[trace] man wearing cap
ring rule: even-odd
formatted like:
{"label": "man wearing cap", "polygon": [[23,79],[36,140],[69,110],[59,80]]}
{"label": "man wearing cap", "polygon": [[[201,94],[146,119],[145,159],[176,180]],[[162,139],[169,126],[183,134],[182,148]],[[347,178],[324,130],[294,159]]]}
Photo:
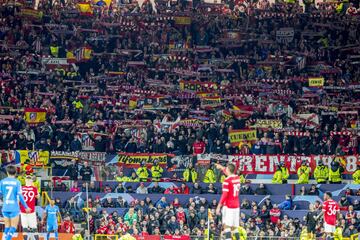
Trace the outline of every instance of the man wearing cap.
{"label": "man wearing cap", "polygon": [[303,160],[305,161],[302,161],[301,165],[298,169],[297,171],[298,179],[297,183],[300,184],[308,184],[309,182],[310,173],[311,169],[310,168],[307,164],[307,161]]}

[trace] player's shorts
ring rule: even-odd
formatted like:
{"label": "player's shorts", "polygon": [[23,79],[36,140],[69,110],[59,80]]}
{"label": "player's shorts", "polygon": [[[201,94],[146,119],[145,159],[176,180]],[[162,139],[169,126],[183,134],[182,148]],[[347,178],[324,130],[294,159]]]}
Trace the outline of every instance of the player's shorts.
{"label": "player's shorts", "polygon": [[21,224],[24,229],[26,228],[37,229],[37,219],[36,212],[32,212],[34,213],[21,213]]}
{"label": "player's shorts", "polygon": [[2,213],[4,218],[6,218],[11,219],[16,217],[19,216],[20,212],[18,211],[11,212],[3,211]]}
{"label": "player's shorts", "polygon": [[336,229],[336,226],[334,225],[326,224],[328,223],[324,222],[324,232],[327,233],[334,233]]}
{"label": "player's shorts", "polygon": [[239,227],[240,217],[240,208],[229,208],[225,206],[222,209],[222,224],[227,226],[230,227]]}
{"label": "player's shorts", "polygon": [[56,224],[47,224],[47,232],[56,231],[58,231],[58,225]]}

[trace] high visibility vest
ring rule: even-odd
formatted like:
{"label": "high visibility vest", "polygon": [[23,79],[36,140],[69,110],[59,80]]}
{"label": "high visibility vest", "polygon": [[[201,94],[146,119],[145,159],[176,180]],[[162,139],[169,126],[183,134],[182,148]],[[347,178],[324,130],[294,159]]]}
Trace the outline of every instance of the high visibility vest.
{"label": "high visibility vest", "polygon": [[306,166],[302,166],[298,169],[297,174],[299,178],[297,182],[299,184],[308,184],[309,182],[310,168]]}
{"label": "high visibility vest", "polygon": [[356,170],[352,176],[353,176],[353,179],[355,184],[360,184],[360,169]]}
{"label": "high visibility vest", "polygon": [[285,167],[281,167],[282,178],[283,180],[287,180],[289,177],[289,172],[287,168]]}
{"label": "high visibility vest", "polygon": [[62,75],[60,76],[65,76],[66,72],[64,69],[60,68],[56,68],[54,69],[57,73],[58,72]]}
{"label": "high visibility vest", "polygon": [[343,232],[342,228],[337,227],[334,233],[334,240],[343,240]]}
{"label": "high visibility vest", "polygon": [[337,171],[333,171],[330,167],[329,172],[329,181],[334,182],[341,182],[342,180],[340,170],[340,168],[337,169]]}
{"label": "high visibility vest", "polygon": [[324,183],[328,180],[329,176],[329,168],[326,166],[317,166],[315,169],[314,173],[314,177],[318,184],[319,183]]}
{"label": "high visibility vest", "polygon": [[140,180],[141,181],[146,181],[148,177],[148,175],[149,175],[146,167],[144,166],[145,167],[141,167],[137,169],[136,173]]}
{"label": "high visibility vest", "polygon": [[68,51],[67,50],[66,55],[67,60],[71,62],[72,61],[76,61],[75,55],[72,53],[74,52]]}
{"label": "high visibility vest", "polygon": [[190,173],[191,174],[192,180],[192,182],[196,182],[197,178],[197,173],[194,169],[190,170],[191,169],[186,169],[183,174],[183,179],[184,177],[185,181],[189,181],[190,177]]}
{"label": "high visibility vest", "polygon": [[206,183],[215,183],[216,181],[216,179],[214,171],[212,169],[208,169],[204,177],[204,178],[203,182]]}
{"label": "high visibility vest", "polygon": [[155,178],[155,180],[159,180],[161,177],[163,172],[163,168],[157,165],[153,165],[155,166],[152,166],[151,170],[152,178]]}
{"label": "high visibility vest", "polygon": [[125,176],[121,177],[117,176],[115,179],[116,181],[121,182],[128,182],[129,180],[129,178]]}
{"label": "high visibility vest", "polygon": [[59,51],[59,47],[57,46],[50,46],[50,51],[52,56],[57,58],[58,56]]}
{"label": "high visibility vest", "polygon": [[282,184],[283,177],[282,176],[282,172],[281,170],[277,170],[274,174],[272,181],[272,183],[277,184]]}

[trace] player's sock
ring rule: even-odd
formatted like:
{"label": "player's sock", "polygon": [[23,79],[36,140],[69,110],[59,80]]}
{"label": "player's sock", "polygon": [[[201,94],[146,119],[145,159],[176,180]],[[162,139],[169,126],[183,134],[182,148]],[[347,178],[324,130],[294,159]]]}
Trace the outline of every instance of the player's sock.
{"label": "player's sock", "polygon": [[58,232],[55,232],[55,239],[58,240]]}
{"label": "player's sock", "polygon": [[10,227],[6,227],[5,226],[4,233],[5,240],[8,240],[8,238]]}
{"label": "player's sock", "polygon": [[5,238],[5,240],[11,240],[16,231],[16,228],[14,227],[9,227],[8,233],[7,234]]}
{"label": "player's sock", "polygon": [[50,240],[50,232],[47,232],[46,236],[48,237],[45,239]]}

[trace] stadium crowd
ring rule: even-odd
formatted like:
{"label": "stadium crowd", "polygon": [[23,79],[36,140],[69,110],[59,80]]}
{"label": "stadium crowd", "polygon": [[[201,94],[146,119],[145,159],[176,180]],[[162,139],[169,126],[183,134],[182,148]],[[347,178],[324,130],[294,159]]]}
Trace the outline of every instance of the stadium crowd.
{"label": "stadium crowd", "polygon": [[[357,83],[360,73],[356,59],[347,55],[356,53],[359,36],[357,17],[347,13],[347,4],[339,13],[333,5],[320,5],[321,9],[309,8],[307,13],[302,13],[300,5],[283,3],[270,5],[266,0],[259,3],[265,10],[254,5],[248,6],[249,16],[244,13],[224,15],[220,12],[205,14],[201,7],[179,10],[177,4],[168,6],[158,5],[158,13],[151,15],[134,13],[149,10],[121,8],[121,13],[111,8],[107,14],[93,10],[92,20],[80,15],[78,19],[71,17],[77,6],[70,1],[66,4],[55,1],[52,6],[50,2],[41,2],[39,6],[44,16],[40,19],[29,19],[21,15],[20,7],[2,5],[3,19],[1,33],[2,47],[1,84],[1,149],[69,150],[78,151],[84,149],[82,133],[91,133],[95,151],[106,151],[145,152],[187,154],[202,152],[228,154],[236,153],[267,154],[355,154],[360,151],[356,129],[358,114],[356,103],[358,99]],[[250,128],[258,119],[275,119],[281,121],[282,128],[266,127],[257,129],[256,139],[235,146],[229,142],[228,134],[230,130]],[[195,94],[188,91],[179,91],[179,80],[194,80],[198,83],[217,84],[220,88],[214,89],[200,85],[198,90],[221,98],[221,103],[207,105]],[[25,108],[46,108],[46,122],[36,127],[30,127],[24,119],[21,110]],[[76,64],[49,66],[43,58],[44,54],[74,60]],[[178,25],[171,17],[168,21],[168,12],[175,16],[182,13],[190,14],[191,24]],[[293,36],[285,43],[276,35],[278,30],[293,26]],[[199,119],[199,124],[179,124],[175,128],[161,123],[174,121],[178,119]],[[307,77],[325,77],[324,87],[309,88]],[[269,22],[270,12],[278,15]],[[133,99],[137,99],[136,106],[130,106]],[[299,118],[299,113],[312,115]]]}
{"label": "stadium crowd", "polygon": [[[5,150],[26,150],[67,151],[93,150],[97,152],[168,153],[179,155],[210,153],[229,155],[237,153],[252,154],[350,155],[359,153],[358,134],[359,123],[358,114],[360,68],[358,59],[360,33],[359,6],[347,2],[335,4],[305,2],[304,8],[294,1],[271,3],[266,0],[243,2],[229,1],[229,5],[179,1],[157,1],[153,6],[149,0],[141,7],[127,1],[113,1],[111,7],[98,5],[90,9],[70,1],[42,1],[30,17],[21,9],[25,7],[5,1],[1,7],[0,38],[1,42],[0,89],[0,149]],[[190,200],[184,207],[177,202],[168,202],[165,196],[155,203],[146,197],[128,203],[123,198],[101,200],[94,195],[89,203],[90,227],[92,233],[109,234],[115,233],[193,235],[201,237],[207,234],[209,217],[207,209],[211,209],[210,234],[214,240],[220,231],[219,216],[215,216],[216,201]],[[250,215],[241,214],[241,224],[249,236],[276,236],[282,238],[299,237],[306,222],[280,213],[286,204],[272,204],[271,199],[262,204],[242,199],[242,208],[252,210]],[[221,181],[221,176],[216,169],[199,169],[187,168],[179,179],[188,182],[202,181],[210,185],[205,189],[188,185],[174,189],[148,188],[141,183],[136,189],[126,189],[120,184],[115,188],[105,186],[101,191],[106,192],[150,194],[154,193],[177,194],[218,194],[221,190],[210,184]],[[72,199],[63,202],[56,200],[64,217],[62,231],[75,232],[74,223],[85,222],[84,204]],[[353,212],[359,209],[359,201],[349,202],[341,199],[345,211],[339,223],[346,237],[360,231],[360,215]],[[230,141],[229,134],[233,130],[247,129],[259,123],[259,119],[276,121],[281,127],[270,124],[256,128],[255,139],[246,139],[235,145]],[[130,177],[128,170],[111,177],[122,182],[138,182],[149,178],[135,171]],[[30,115],[29,119],[24,118],[24,109],[46,109],[46,118],[36,125],[28,123],[39,116]],[[83,180],[91,180],[92,168],[84,164],[75,175]],[[278,166],[279,173],[274,174],[274,183],[286,183],[287,178],[282,166]],[[83,185],[63,186],[60,191],[84,192]],[[323,83],[314,87],[309,85],[309,77],[323,78]],[[115,212],[108,212],[105,208],[128,208],[124,216]],[[323,233],[322,224],[317,222],[317,237]],[[254,195],[245,185],[242,195]],[[300,195],[314,195],[305,188]],[[334,183],[342,180],[325,177]],[[92,150],[87,143],[90,139],[93,143]],[[260,188],[258,195],[267,195]],[[104,208],[99,213],[96,207]]]}
{"label": "stadium crowd", "polygon": [[[96,192],[90,192],[88,211],[90,216],[91,232],[101,234],[129,233],[136,235],[155,235],[159,234],[172,235],[178,235],[207,236],[208,223],[210,219],[210,234],[214,240],[220,233],[220,216],[216,216],[214,212],[218,203],[216,199],[209,201],[200,195],[189,198],[187,203],[181,205],[176,197],[172,201],[166,200],[170,193],[166,193],[156,201],[152,201],[148,194],[128,202],[120,195],[116,200],[109,197],[101,199]],[[260,184],[255,190],[248,190],[249,186],[245,184],[241,190],[241,210],[241,225],[246,231],[248,237],[265,236],[273,236],[283,238],[299,238],[303,231],[307,224],[306,214],[303,218],[292,217],[285,213],[286,210],[301,210],[296,208],[290,195],[286,195],[284,201],[276,204],[269,197],[261,203],[247,200],[249,196],[257,193],[265,197],[266,186]],[[360,192],[355,193],[348,188],[343,194],[339,202],[342,210],[342,214],[338,225],[342,230],[342,236],[347,237],[360,232],[360,206],[358,197],[351,202],[350,196],[359,196]],[[75,196],[62,202],[58,197],[55,202],[60,207],[62,215],[76,222],[84,222],[87,214],[83,209],[85,203]],[[318,215],[321,211],[322,204],[318,200],[309,206],[311,211]],[[157,183],[152,187],[148,187],[147,191],[150,195],[154,193],[162,193],[167,190],[160,188]],[[303,196],[319,195],[316,185],[311,185]],[[321,237],[323,233],[322,221],[317,221],[316,226],[316,236]],[[69,231],[68,223],[64,223],[62,231]],[[122,214],[117,211],[119,209],[126,209]],[[139,184],[140,189],[144,184]],[[208,215],[208,209],[212,213]]]}

